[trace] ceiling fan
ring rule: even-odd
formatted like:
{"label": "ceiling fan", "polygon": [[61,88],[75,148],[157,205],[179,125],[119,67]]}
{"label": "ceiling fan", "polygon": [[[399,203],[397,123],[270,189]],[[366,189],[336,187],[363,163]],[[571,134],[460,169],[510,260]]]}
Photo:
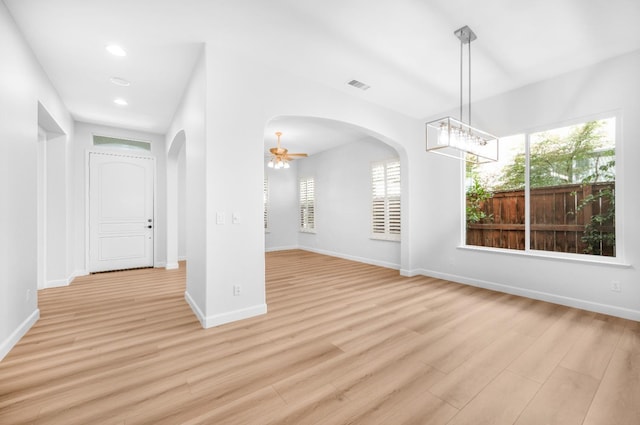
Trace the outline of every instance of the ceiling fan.
{"label": "ceiling fan", "polygon": [[288,150],[286,148],[282,148],[280,142],[280,138],[283,132],[276,132],[275,134],[277,137],[277,147],[271,148],[268,150],[272,153],[269,161],[266,165],[270,168],[274,168],[278,169],[285,168],[290,168],[289,161],[299,158],[307,157],[308,155],[305,153],[288,153]]}

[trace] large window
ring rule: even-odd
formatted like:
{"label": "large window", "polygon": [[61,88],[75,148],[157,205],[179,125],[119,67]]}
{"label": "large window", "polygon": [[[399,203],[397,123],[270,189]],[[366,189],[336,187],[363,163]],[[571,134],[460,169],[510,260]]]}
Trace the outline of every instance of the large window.
{"label": "large window", "polygon": [[300,227],[300,231],[314,233],[315,231],[315,199],[314,188],[315,190],[314,178],[304,178],[299,180],[299,207]]}
{"label": "large window", "polygon": [[501,139],[499,163],[466,166],[466,244],[480,246],[509,249],[546,251],[616,257],[615,230],[615,118],[607,118],[530,134]]}
{"label": "large window", "polygon": [[400,173],[400,161],[397,159],[387,161],[372,163],[371,170],[372,192],[372,202],[371,237],[375,239],[400,240],[401,228],[401,196]]}

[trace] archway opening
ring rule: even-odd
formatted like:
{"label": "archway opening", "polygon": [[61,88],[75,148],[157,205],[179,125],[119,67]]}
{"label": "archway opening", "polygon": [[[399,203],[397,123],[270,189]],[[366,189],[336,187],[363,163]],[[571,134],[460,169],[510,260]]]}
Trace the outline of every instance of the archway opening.
{"label": "archway opening", "polygon": [[37,288],[42,289],[55,286],[62,286],[68,283],[69,276],[68,263],[68,229],[67,216],[68,208],[67,201],[68,195],[66,166],[67,156],[67,139],[66,134],[43,105],[39,101],[37,117],[38,121],[37,194]]}
{"label": "archway opening", "polygon": [[180,130],[174,137],[169,147],[167,155],[167,256],[166,269],[175,269],[180,267],[179,261],[187,262],[187,247],[186,214],[188,201],[186,187],[186,135],[184,130]]}
{"label": "archway opening", "polygon": [[[349,123],[332,119],[303,116],[279,116],[269,121],[265,128],[265,184],[264,188],[265,218],[265,252],[293,249],[300,249],[339,257],[399,270],[403,268],[401,232],[404,213],[402,206],[406,192],[406,158],[403,148],[396,142],[371,130]],[[281,132],[281,147],[296,153],[307,153],[309,157],[300,157],[290,161],[289,168],[267,167],[272,155],[270,151],[277,143],[276,132]]]}

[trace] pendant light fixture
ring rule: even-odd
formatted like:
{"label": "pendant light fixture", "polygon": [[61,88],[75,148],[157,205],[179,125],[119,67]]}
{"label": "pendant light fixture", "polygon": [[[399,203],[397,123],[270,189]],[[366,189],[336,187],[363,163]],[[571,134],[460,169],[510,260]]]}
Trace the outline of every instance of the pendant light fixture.
{"label": "pendant light fixture", "polygon": [[[471,42],[477,38],[475,34],[467,25],[453,32],[460,41],[460,118],[456,119],[449,116],[427,123],[426,130],[427,151],[465,160],[469,162],[478,163],[497,161],[499,142],[497,137],[489,133],[471,126]],[[468,123],[463,122],[463,53],[465,44],[468,45]]]}

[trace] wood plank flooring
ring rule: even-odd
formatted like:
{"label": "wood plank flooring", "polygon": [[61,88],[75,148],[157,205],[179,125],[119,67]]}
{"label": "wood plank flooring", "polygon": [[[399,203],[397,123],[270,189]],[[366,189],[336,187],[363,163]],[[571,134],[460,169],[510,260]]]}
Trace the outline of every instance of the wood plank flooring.
{"label": "wood plank flooring", "polygon": [[157,424],[321,425],[374,424],[640,425],[640,323],[634,322],[425,277],[403,278],[395,271],[301,251],[267,253],[267,315],[206,330],[202,329],[184,300],[185,267],[172,271],[149,269],[100,274],[76,279],[70,287],[39,291],[40,320],[0,364],[0,424],[104,424],[108,425]]}

